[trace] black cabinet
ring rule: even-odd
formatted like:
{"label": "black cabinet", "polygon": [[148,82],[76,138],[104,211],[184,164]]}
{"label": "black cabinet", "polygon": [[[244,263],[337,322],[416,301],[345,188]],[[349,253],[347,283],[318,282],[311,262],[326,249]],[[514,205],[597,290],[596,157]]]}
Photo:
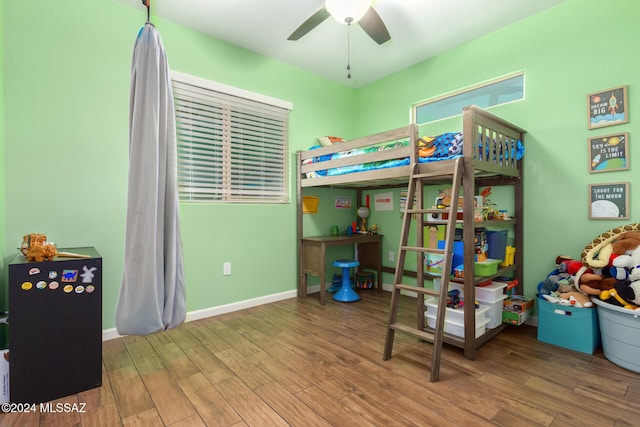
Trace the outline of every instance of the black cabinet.
{"label": "black cabinet", "polygon": [[87,258],[55,258],[51,261],[30,262],[20,253],[9,265],[9,310],[10,400],[15,403],[41,403],[101,386],[102,342],[102,258],[93,247],[59,249],[63,251],[87,256]]}

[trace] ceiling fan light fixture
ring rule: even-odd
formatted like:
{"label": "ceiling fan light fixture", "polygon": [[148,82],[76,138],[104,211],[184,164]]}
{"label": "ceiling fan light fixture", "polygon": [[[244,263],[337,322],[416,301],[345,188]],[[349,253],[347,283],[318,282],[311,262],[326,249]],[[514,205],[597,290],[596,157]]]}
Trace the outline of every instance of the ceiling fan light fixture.
{"label": "ceiling fan light fixture", "polygon": [[361,19],[372,5],[372,0],[326,0],[325,6],[327,10],[336,21],[345,24],[349,24],[357,22]]}

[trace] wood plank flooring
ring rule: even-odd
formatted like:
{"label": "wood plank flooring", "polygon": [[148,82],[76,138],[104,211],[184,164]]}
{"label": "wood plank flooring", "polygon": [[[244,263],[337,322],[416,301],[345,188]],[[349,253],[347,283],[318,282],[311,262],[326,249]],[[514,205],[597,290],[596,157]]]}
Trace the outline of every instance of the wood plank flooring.
{"label": "wood plank flooring", "polygon": [[[329,301],[321,307],[316,294],[304,299],[290,299],[181,325],[175,329],[145,337],[131,336],[103,342],[103,386],[58,400],[53,403],[86,404],[83,412],[0,414],[0,426],[289,426],[627,426],[640,425],[640,375],[621,369],[604,358],[601,348],[592,356],[537,342],[535,327],[512,327],[479,348],[477,361],[466,360],[461,349],[444,346],[439,383],[429,383],[431,346],[397,332],[392,359],[382,360],[390,293],[360,289],[361,301],[347,304]],[[415,299],[403,297],[400,319],[411,322],[415,314]]]}

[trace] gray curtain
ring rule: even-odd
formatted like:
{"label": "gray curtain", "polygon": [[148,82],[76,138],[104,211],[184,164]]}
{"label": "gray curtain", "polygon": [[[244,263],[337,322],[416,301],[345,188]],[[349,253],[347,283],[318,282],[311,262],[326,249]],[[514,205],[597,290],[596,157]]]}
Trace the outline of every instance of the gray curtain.
{"label": "gray curtain", "polygon": [[124,273],[116,310],[115,320],[117,332],[123,335],[144,335],[177,326],[186,319],[186,301],[183,270],[182,246],[179,219],[176,164],[176,138],[174,104],[167,60],[160,36],[153,25],[148,21],[140,31],[135,43],[131,69],[129,139],[129,168]]}

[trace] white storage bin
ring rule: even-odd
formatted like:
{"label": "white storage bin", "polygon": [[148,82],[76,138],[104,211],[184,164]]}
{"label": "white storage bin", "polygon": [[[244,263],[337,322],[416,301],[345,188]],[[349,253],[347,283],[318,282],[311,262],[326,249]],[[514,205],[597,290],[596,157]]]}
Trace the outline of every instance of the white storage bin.
{"label": "white storage bin", "polygon": [[[444,332],[449,334],[464,338],[464,323],[460,322],[456,322],[451,320],[445,319]],[[475,338],[482,336],[486,331],[489,320],[487,317],[479,321],[476,317],[476,325]],[[427,323],[430,328],[435,328],[436,320],[436,316],[430,316],[427,311],[426,315]]]}
{"label": "white storage bin", "polygon": [[[445,315],[445,321],[450,321],[455,323],[464,324],[464,311],[462,307],[455,309],[447,307]],[[437,298],[430,298],[425,301],[427,308],[427,317],[431,316],[435,319],[437,311],[437,306],[438,302]],[[482,323],[486,318],[486,314],[490,308],[487,306],[481,306],[475,310],[476,320],[476,325]]]}
{"label": "white storage bin", "polygon": [[[479,285],[475,287],[475,295],[477,300],[491,301],[495,301],[496,299],[501,298],[508,283],[497,282],[493,282],[489,285],[480,287]],[[457,289],[460,291],[462,296],[464,295],[463,288],[463,284],[459,283],[450,282],[450,290]],[[435,287],[435,280],[434,285]]]}
{"label": "white storage bin", "polygon": [[489,323],[487,325],[487,329],[493,329],[501,325],[502,321],[503,302],[508,296],[503,294],[496,299],[491,301],[487,301],[479,298],[477,300],[481,307],[485,306],[488,307],[488,311],[486,312],[486,316],[489,320]]}

